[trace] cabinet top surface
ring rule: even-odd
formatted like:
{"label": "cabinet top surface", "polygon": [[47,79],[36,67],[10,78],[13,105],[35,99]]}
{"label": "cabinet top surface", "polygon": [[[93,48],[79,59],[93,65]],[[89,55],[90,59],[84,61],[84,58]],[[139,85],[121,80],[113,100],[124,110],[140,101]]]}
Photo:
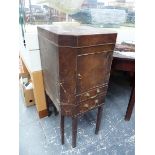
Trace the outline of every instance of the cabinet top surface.
{"label": "cabinet top surface", "polygon": [[73,26],[75,27],[71,26],[72,27],[68,26],[64,26],[58,25],[60,26],[52,25],[43,25],[45,26],[41,26],[37,27],[40,28],[49,32],[51,32],[58,35],[68,35],[77,36],[90,35],[105,34],[114,34],[118,33],[114,31],[110,31],[106,29],[100,28],[94,28],[94,27],[79,25],[81,26]]}

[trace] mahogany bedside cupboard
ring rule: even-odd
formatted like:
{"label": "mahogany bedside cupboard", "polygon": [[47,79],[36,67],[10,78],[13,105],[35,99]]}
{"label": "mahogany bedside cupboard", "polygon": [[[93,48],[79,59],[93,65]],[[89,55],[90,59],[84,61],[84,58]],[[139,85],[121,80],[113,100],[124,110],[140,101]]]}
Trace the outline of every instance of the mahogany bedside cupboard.
{"label": "mahogany bedside cupboard", "polygon": [[61,129],[61,141],[64,145],[64,117],[67,116],[72,117],[72,146],[75,147],[76,146],[77,124],[77,120],[78,116],[87,112],[95,108],[98,108],[97,120],[95,133],[98,133],[101,120],[102,106],[104,102],[107,91],[111,67],[113,55],[113,51],[115,47],[117,33],[115,32],[95,28],[87,26],[70,27],[56,26],[53,25],[49,26],[38,26],[38,35],[42,67],[44,80],[45,90],[47,94],[53,102],[60,113],[61,117],[60,123]]}

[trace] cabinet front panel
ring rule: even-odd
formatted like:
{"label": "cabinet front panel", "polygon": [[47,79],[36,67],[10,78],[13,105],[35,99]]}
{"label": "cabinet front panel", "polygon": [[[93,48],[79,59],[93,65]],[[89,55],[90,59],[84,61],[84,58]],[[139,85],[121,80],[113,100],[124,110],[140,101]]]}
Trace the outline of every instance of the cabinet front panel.
{"label": "cabinet front panel", "polygon": [[101,86],[107,84],[108,84],[110,73],[111,64],[112,60],[112,56],[113,52],[97,52],[99,53],[94,53],[85,55],[81,55],[77,57],[77,93],[79,94],[90,90],[91,89],[98,87],[96,86]]}

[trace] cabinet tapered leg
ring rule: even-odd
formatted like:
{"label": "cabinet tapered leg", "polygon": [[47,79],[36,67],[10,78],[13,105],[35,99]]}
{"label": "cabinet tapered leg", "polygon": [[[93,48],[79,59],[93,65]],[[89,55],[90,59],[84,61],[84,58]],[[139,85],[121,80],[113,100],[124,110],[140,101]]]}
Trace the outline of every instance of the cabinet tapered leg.
{"label": "cabinet tapered leg", "polygon": [[99,107],[98,110],[97,116],[96,125],[95,134],[98,134],[99,129],[101,121],[102,114],[103,108],[103,106]]}
{"label": "cabinet tapered leg", "polygon": [[61,128],[61,142],[63,146],[64,143],[64,116],[62,114],[61,116],[60,124]]}
{"label": "cabinet tapered leg", "polygon": [[77,122],[78,118],[76,117],[72,117],[72,146],[73,148],[76,147],[76,143],[77,133]]}

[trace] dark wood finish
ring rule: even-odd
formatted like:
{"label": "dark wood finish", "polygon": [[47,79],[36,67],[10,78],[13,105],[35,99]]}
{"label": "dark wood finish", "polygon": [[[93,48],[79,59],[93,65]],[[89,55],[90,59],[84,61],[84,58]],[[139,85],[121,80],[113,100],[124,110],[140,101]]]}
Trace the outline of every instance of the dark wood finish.
{"label": "dark wood finish", "polygon": [[39,113],[39,118],[43,118],[47,116],[48,116],[48,112],[47,109],[37,112]]}
{"label": "dark wood finish", "polygon": [[129,121],[131,117],[132,112],[134,107],[135,101],[135,87],[133,87],[131,93],[129,102],[126,113],[125,118],[126,121]]}
{"label": "dark wood finish", "polygon": [[[44,81],[45,88],[46,92],[57,108],[63,116],[68,116],[73,117],[73,130],[75,133],[76,121],[77,116],[89,111],[102,105],[104,101],[107,91],[109,79],[112,60],[116,39],[117,34],[114,32],[108,32],[104,30],[100,29],[92,28],[87,26],[83,26],[72,28],[68,28],[53,26],[43,26],[38,28],[38,37],[40,49],[41,62],[43,71]],[[77,145],[74,140],[77,137],[73,133],[73,146]]]}
{"label": "dark wood finish", "polygon": [[62,115],[61,114],[60,123],[61,129],[60,127],[61,133],[61,143],[64,144],[64,116]]}
{"label": "dark wood finish", "polygon": [[122,58],[114,57],[113,60],[112,65],[112,69],[123,71],[131,72],[135,72],[135,60],[133,59],[126,58]]}
{"label": "dark wood finish", "polygon": [[96,124],[95,134],[99,134],[98,133],[100,127],[101,121],[102,116],[103,106],[100,106],[98,109],[97,119]]}
{"label": "dark wood finish", "polygon": [[72,117],[72,147],[75,148],[76,146],[77,130],[77,128],[78,118],[76,117]]}
{"label": "dark wood finish", "polygon": [[125,58],[114,57],[113,59],[112,66],[112,70],[126,71],[127,72],[131,74],[129,75],[132,75],[131,83],[131,87],[132,87],[131,93],[129,101],[128,106],[125,117],[125,120],[128,121],[130,120],[132,112],[134,107],[135,101],[135,79],[134,81],[135,77],[135,59]]}

